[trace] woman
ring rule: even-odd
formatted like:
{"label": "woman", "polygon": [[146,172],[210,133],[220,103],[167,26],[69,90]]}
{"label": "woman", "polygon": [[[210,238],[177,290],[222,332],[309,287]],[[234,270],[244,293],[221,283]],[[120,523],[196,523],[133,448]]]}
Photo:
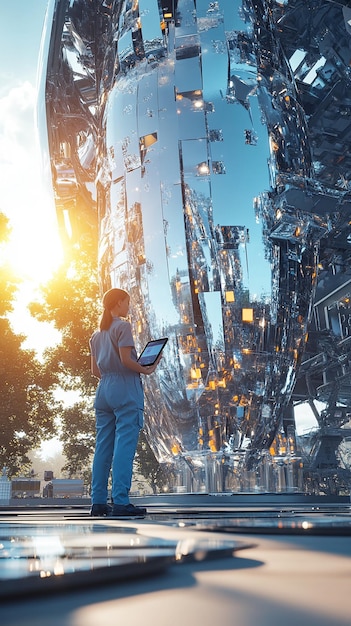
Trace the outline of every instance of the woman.
{"label": "woman", "polygon": [[[129,491],[131,486],[133,463],[140,430],[143,424],[144,397],[140,374],[150,375],[154,372],[160,359],[153,366],[143,366],[138,363],[130,323],[124,319],[128,314],[130,299],[129,294],[124,290],[112,288],[103,295],[103,310],[98,331],[94,332],[90,340],[92,374],[100,379],[97,389],[94,406],[96,417],[96,444],[92,470],[92,516],[101,516],[110,515],[124,517],[146,516],[146,509],[132,505],[129,501]],[[112,495],[113,505],[112,512],[107,503],[108,479],[112,467]]]}

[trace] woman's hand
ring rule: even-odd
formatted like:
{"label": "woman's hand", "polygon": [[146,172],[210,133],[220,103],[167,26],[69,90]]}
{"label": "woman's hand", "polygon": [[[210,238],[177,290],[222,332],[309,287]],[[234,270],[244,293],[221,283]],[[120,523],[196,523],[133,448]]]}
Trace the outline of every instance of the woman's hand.
{"label": "woman's hand", "polygon": [[156,369],[162,357],[162,355],[160,355],[157,360],[153,365],[145,366],[142,367],[146,371],[142,372],[146,375],[152,374]]}

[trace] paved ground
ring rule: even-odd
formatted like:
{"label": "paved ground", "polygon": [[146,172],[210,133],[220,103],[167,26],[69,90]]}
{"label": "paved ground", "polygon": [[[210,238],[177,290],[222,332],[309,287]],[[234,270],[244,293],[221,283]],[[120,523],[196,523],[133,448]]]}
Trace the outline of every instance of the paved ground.
{"label": "paved ground", "polygon": [[87,507],[0,510],[0,601],[0,626],[176,626],[279,626],[351,626],[351,521],[349,505],[334,506],[299,504],[255,501],[246,506],[241,502],[234,507],[232,500],[220,499],[220,506],[208,499],[198,500],[191,496],[170,502],[152,500],[148,517],[143,520],[90,519]]}

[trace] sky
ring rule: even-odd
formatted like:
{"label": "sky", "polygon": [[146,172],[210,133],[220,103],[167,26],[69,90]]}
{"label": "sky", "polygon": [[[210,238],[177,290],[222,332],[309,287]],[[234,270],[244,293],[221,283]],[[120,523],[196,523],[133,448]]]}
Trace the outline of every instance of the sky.
{"label": "sky", "polygon": [[27,303],[36,298],[38,284],[49,279],[53,271],[58,265],[62,254],[58,234],[53,200],[48,186],[50,181],[44,181],[36,128],[37,67],[43,27],[48,0],[15,0],[16,11],[12,3],[1,1],[0,6],[0,210],[8,216],[12,230],[9,254],[11,264],[23,279],[11,322],[16,332],[22,332],[29,337],[24,347],[36,348],[40,352],[46,345],[56,341],[58,337],[49,325],[43,325],[31,320],[26,308]]}
{"label": "sky", "polygon": [[[45,347],[54,344],[60,337],[49,324],[41,324],[30,317],[26,304],[38,298],[38,285],[49,279],[53,271],[59,264],[62,254],[58,234],[53,200],[48,187],[49,181],[43,180],[43,171],[37,136],[36,121],[37,70],[42,31],[48,0],[16,0],[15,4],[1,0],[0,5],[0,190],[0,212],[5,213],[10,220],[11,240],[9,247],[9,259],[13,267],[23,279],[11,319],[14,331],[24,333],[28,338],[22,346],[36,349],[39,357]],[[61,443],[56,439],[43,443],[38,455],[44,460],[52,458],[61,451]]]}

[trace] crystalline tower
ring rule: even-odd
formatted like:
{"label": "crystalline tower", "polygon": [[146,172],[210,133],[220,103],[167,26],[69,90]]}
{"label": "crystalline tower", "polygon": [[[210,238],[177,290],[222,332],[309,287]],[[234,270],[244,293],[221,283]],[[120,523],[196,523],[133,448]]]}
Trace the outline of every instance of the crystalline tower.
{"label": "crystalline tower", "polygon": [[131,319],[140,349],[150,338],[170,337],[157,373],[145,380],[146,406],[145,427],[149,443],[160,462],[186,463],[191,469],[193,491],[201,487],[197,474],[206,470],[205,488],[220,491],[226,489],[223,468],[239,457],[244,468],[252,468],[273,442],[291,398],[307,338],[316,288],[319,242],[331,229],[331,217],[340,202],[340,192],[318,180],[305,112],[300,102],[293,70],[304,62],[302,49],[288,60],[279,36],[293,2],[242,0],[122,0],[118,1],[56,0],[49,4],[44,60],[47,70],[45,86],[49,143],[58,215],[69,213],[81,222],[98,223],[101,288],[121,287],[131,292]]}

